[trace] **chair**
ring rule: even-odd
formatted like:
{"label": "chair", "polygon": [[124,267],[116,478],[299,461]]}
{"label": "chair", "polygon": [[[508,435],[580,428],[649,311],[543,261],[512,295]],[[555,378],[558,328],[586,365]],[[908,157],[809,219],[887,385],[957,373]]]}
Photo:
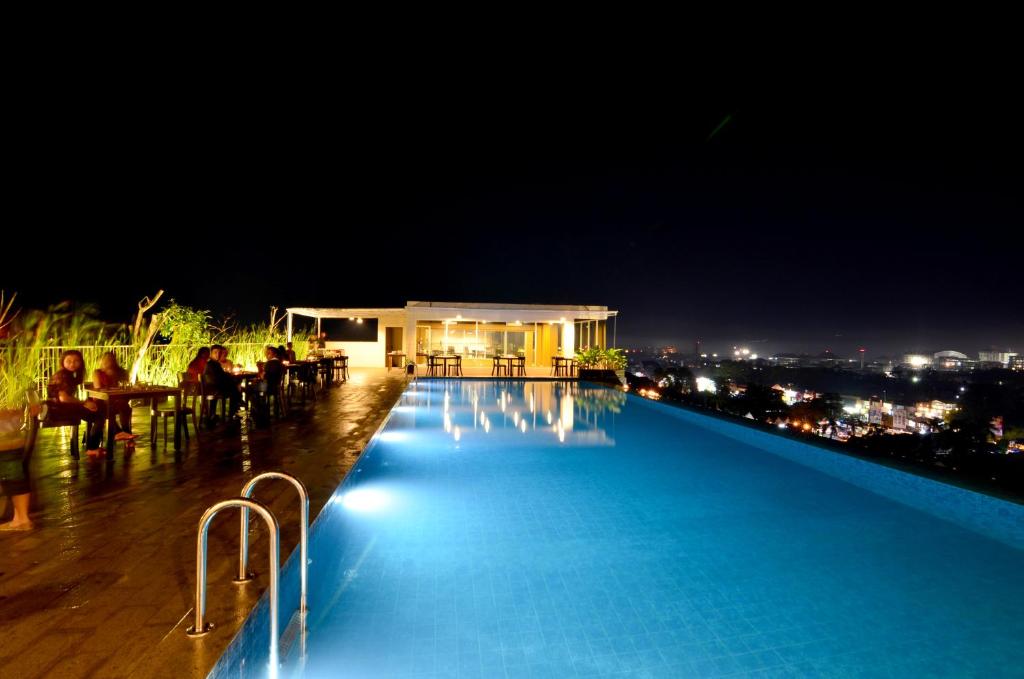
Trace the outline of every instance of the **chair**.
{"label": "chair", "polygon": [[525,363],[525,356],[519,356],[514,359],[515,372],[516,370],[516,376],[524,377],[526,376]]}
{"label": "chair", "polygon": [[341,357],[336,357],[331,360],[331,368],[334,380],[340,382],[347,380],[346,369],[347,361]]}
{"label": "chair", "polygon": [[[182,415],[191,415],[193,430],[198,434],[197,413],[201,407],[197,409],[197,401],[201,401],[202,397],[201,381],[195,379],[187,372],[179,373],[179,380],[182,391]],[[187,441],[188,437],[187,421],[184,429]]]}
{"label": "chair", "polygon": [[[287,417],[287,405],[284,399],[284,384],[279,382],[276,388],[267,387],[267,390],[264,395],[266,409],[268,416],[272,415],[279,418],[283,417]],[[273,410],[271,410],[271,399],[273,399]]]}
{"label": "chair", "polygon": [[[280,418],[287,416],[284,379],[286,373],[282,372],[274,376],[268,373],[264,380],[259,382],[255,391],[259,399],[259,406],[261,413],[268,419],[273,416]],[[273,400],[273,408],[270,407]]]}
{"label": "chair", "polygon": [[501,376],[503,375],[508,376],[507,366],[504,360],[499,356],[494,356],[492,359],[492,376]]}
{"label": "chair", "polygon": [[[71,457],[76,460],[80,459],[78,438],[81,419],[69,417],[62,417],[53,409],[43,403],[38,418],[31,418],[35,420],[38,428],[70,427],[71,431],[70,450]],[[38,395],[35,389],[28,389],[27,396],[30,404],[39,401]],[[88,436],[88,425],[83,436]],[[85,438],[83,438],[83,446],[85,442]]]}
{"label": "chair", "polygon": [[[192,416],[193,427],[198,437],[198,431],[194,406],[196,399],[201,397],[199,383],[191,379],[190,375],[186,372],[179,374],[179,388],[182,392],[181,399],[181,417]],[[162,421],[163,427],[163,441],[166,449],[168,439],[168,427],[167,420],[176,416],[172,401],[169,407],[166,403],[157,407],[156,414]],[[186,443],[190,440],[187,419],[182,423]],[[193,405],[187,405],[190,396]],[[155,432],[153,432],[151,438],[155,437]]]}
{"label": "chair", "polygon": [[444,362],[434,355],[428,356],[428,369],[427,376],[436,376],[438,373],[438,369],[443,369]]}
{"label": "chair", "polygon": [[201,392],[200,419],[202,421],[204,428],[208,430],[212,429],[212,422],[213,418],[216,414],[217,402],[221,402],[221,414],[222,418],[227,418],[227,399],[222,398],[219,393],[214,389],[211,390],[212,385],[208,385],[205,379],[201,379],[199,382]]}

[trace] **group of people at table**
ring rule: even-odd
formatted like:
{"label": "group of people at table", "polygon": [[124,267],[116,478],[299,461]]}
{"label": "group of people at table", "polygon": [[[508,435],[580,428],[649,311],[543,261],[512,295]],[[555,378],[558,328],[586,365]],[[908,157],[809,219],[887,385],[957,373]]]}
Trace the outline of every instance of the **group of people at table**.
{"label": "group of people at table", "polygon": [[[85,363],[83,354],[77,350],[67,350],[61,355],[60,367],[51,377],[47,386],[48,406],[53,417],[62,420],[87,422],[86,451],[89,456],[103,456],[106,451],[101,447],[104,423],[110,415],[106,408],[115,408],[118,431],[114,438],[132,447],[137,436],[131,432],[132,409],[128,400],[105,401],[91,398],[80,398],[79,389],[84,385]],[[184,374],[185,380],[203,383],[205,391],[226,400],[229,405],[228,418],[237,418],[242,396],[241,381],[235,373],[228,348],[221,345],[200,348]],[[264,393],[277,393],[281,387],[286,370],[285,362],[296,362],[296,356],[290,341],[287,346],[266,346],[265,351],[266,361],[257,363],[258,370],[250,384],[253,390]],[[98,368],[92,372],[92,388],[102,390],[130,387],[130,375],[119,363],[114,352],[106,352],[100,358]]]}

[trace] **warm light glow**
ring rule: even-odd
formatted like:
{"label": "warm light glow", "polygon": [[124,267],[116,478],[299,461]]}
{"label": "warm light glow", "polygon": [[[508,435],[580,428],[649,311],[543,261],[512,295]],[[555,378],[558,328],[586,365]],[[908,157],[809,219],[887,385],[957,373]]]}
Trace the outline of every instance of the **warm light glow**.
{"label": "warm light glow", "polygon": [[461,431],[460,427],[456,426],[454,428],[453,435],[454,439],[456,442],[460,441],[461,437]]}
{"label": "warm light glow", "polygon": [[520,421],[520,428],[523,433],[526,433],[527,429],[527,421],[524,419]]}
{"label": "warm light glow", "polygon": [[696,384],[698,392],[704,392],[715,393],[717,389],[715,382],[709,378],[703,377],[698,377],[696,380]]}

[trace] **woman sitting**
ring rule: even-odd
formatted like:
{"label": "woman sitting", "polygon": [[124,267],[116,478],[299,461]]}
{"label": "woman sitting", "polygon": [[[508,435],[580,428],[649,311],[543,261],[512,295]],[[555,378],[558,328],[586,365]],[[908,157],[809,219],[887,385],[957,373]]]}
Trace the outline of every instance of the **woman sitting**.
{"label": "woman sitting", "polygon": [[229,349],[226,347],[221,347],[219,362],[221,366],[225,372],[231,372],[234,366],[233,362],[228,359]]}
{"label": "woman sitting", "polygon": [[83,401],[77,398],[78,388],[83,384],[84,368],[84,359],[80,351],[74,350],[65,350],[61,357],[61,368],[53,374],[47,386],[50,411],[58,418],[64,420],[84,420],[89,424],[86,444],[88,456],[102,456],[106,451],[100,447],[103,430],[103,415],[97,402],[90,400]]}
{"label": "woman sitting", "polygon": [[189,364],[187,368],[187,372],[192,380],[197,381],[201,379],[205,371],[206,364],[210,358],[211,351],[209,347],[201,347],[196,356]]}
{"label": "woman sitting", "polygon": [[[122,386],[127,386],[130,378],[128,371],[121,367],[118,363],[116,355],[112,352],[105,352],[100,359],[99,368],[93,372],[93,385],[99,389],[112,389]],[[121,430],[115,436],[116,440],[130,441],[137,437],[131,433],[132,410],[129,401],[121,400],[116,403],[117,410],[116,414]]]}

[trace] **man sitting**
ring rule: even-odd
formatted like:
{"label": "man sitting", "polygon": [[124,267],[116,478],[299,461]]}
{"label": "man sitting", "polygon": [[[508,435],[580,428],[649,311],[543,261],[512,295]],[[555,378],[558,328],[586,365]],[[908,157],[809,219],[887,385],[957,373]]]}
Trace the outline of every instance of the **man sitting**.
{"label": "man sitting", "polygon": [[210,360],[206,364],[203,376],[206,392],[217,394],[219,398],[227,399],[229,403],[229,416],[234,417],[237,413],[240,403],[240,392],[238,382],[224,370],[220,361],[223,354],[224,346],[214,344],[211,348]]}

